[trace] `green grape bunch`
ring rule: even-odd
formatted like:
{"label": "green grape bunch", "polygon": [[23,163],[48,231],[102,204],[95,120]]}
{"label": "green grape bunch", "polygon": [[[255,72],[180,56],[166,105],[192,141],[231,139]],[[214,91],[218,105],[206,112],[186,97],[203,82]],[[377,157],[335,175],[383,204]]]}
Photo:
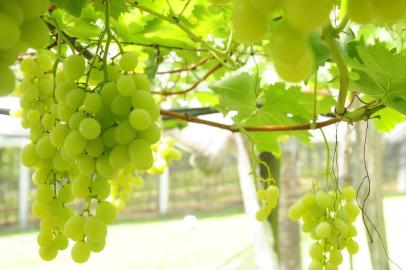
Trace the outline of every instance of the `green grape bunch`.
{"label": "green grape bunch", "polygon": [[311,190],[305,194],[294,204],[289,208],[288,215],[292,221],[302,221],[301,228],[302,231],[309,234],[314,241],[309,249],[309,254],[312,259],[312,261],[308,268],[310,270],[332,270],[337,269],[343,260],[343,251],[346,249],[350,255],[356,254],[359,249],[359,245],[354,239],[357,235],[357,230],[354,224],[360,212],[359,208],[355,201],[356,195],[354,188],[350,186],[346,186],[340,191],[332,191],[328,192],[318,189]]}
{"label": "green grape bunch", "polygon": [[[89,259],[91,252],[100,252],[104,249],[107,233],[107,225],[113,223],[116,218],[118,206],[111,197],[112,188],[117,180],[131,168],[140,172],[147,171],[153,165],[154,157],[152,147],[160,138],[160,129],[156,123],[161,114],[150,92],[150,84],[145,75],[133,72],[137,65],[137,53],[127,52],[122,54],[118,65],[113,63],[104,63],[99,67],[106,68],[108,77],[94,76],[97,66],[90,64],[80,55],[70,55],[63,62],[62,68],[53,69],[58,57],[49,53],[43,53],[34,58],[27,58],[21,62],[21,68],[24,78],[13,93],[20,97],[21,110],[18,114],[21,118],[22,127],[29,129],[31,142],[22,148],[21,157],[22,163],[26,166],[34,169],[33,181],[37,186],[32,210],[34,215],[40,219],[40,231],[38,235],[39,254],[43,260],[53,260],[59,251],[67,248],[70,240],[74,242],[71,252],[72,259],[78,263],[84,263]],[[79,212],[75,212],[75,205],[81,208]]]}
{"label": "green grape bunch", "polygon": [[47,12],[50,2],[49,0],[0,0],[0,79],[0,96],[4,96],[10,94],[14,88],[16,79],[14,74],[9,67],[15,62],[19,54],[25,52],[29,48],[38,50],[46,47],[49,41],[49,31],[47,26],[40,16]]}
{"label": "green grape bunch", "polygon": [[[144,180],[142,177],[143,173],[131,164],[130,164],[119,172],[118,176],[114,179],[110,180],[111,186],[111,192],[110,197],[112,198],[112,202],[116,207],[118,211],[123,210],[130,199],[135,189],[141,189],[144,185]],[[150,147],[153,151],[153,164],[147,171],[147,173],[153,175],[162,174],[173,161],[181,160],[182,156],[181,151],[175,148],[175,142],[173,138],[167,136],[160,139],[160,130],[156,129],[148,134],[149,142],[154,144]]]}
{"label": "green grape bunch", "polygon": [[276,208],[280,194],[280,192],[278,187],[274,185],[269,185],[266,189],[262,188],[257,191],[257,198],[261,204],[261,208],[257,211],[256,215],[256,219],[261,222],[265,221],[272,212],[273,209]]}

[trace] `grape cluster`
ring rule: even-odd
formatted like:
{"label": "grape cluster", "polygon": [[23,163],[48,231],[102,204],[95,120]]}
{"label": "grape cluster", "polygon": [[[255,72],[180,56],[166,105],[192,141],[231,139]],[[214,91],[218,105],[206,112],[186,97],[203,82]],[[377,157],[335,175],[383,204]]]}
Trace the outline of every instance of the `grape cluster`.
{"label": "grape cluster", "polygon": [[378,0],[348,0],[347,7],[347,13],[349,18],[353,21],[360,24],[365,24],[370,23],[375,21],[382,22],[388,24],[392,24],[406,18],[406,1],[402,0],[384,0],[386,1]]}
{"label": "grape cluster", "polygon": [[241,42],[247,44],[251,44],[262,39],[268,31],[268,20],[271,14],[278,12],[283,15],[283,20],[277,23],[271,34],[270,41],[270,50],[276,71],[281,78],[290,82],[297,82],[307,79],[314,69],[314,55],[308,39],[308,33],[315,30],[329,22],[329,16],[334,6],[334,0],[236,0],[234,5],[233,14],[233,22],[235,30],[236,39]]}
{"label": "grape cluster", "polygon": [[[112,182],[129,170],[146,171],[152,166],[154,158],[151,146],[160,140],[160,130],[155,122],[160,116],[159,110],[150,92],[149,80],[143,75],[134,73],[137,63],[137,54],[129,52],[122,55],[119,64],[101,65],[106,68],[107,79],[103,75],[103,70],[99,70],[93,65],[87,65],[85,60],[79,55],[71,55],[64,60],[63,68],[53,75],[53,55],[40,55],[35,59],[26,59],[20,65],[25,78],[14,93],[20,97],[22,126],[30,129],[31,142],[22,149],[21,158],[24,165],[34,169],[33,181],[38,186],[32,209],[34,215],[41,219],[40,226],[41,230],[38,236],[39,254],[45,260],[53,260],[59,251],[67,248],[69,238],[75,242],[71,250],[71,258],[79,264],[88,260],[91,252],[99,252],[104,248],[107,228],[116,218],[116,208],[109,200]],[[76,213],[72,210],[78,207],[80,211]]]}
{"label": "grape cluster", "polygon": [[[130,164],[118,173],[120,174],[111,181],[111,194],[112,202],[116,207],[119,212],[124,209],[134,190],[135,189],[143,188],[144,182],[139,171],[131,164]],[[152,146],[154,161],[150,169],[146,170],[148,174],[162,174],[171,163],[172,161],[181,159],[182,155],[180,151],[175,148],[175,141],[170,137],[164,137],[157,143]]]}
{"label": "grape cluster", "polygon": [[9,95],[15,86],[15,77],[9,66],[15,62],[19,54],[26,51],[28,48],[39,49],[44,47],[48,44],[49,38],[49,32],[47,27],[40,17],[43,14],[47,11],[49,4],[49,0],[0,0],[0,79],[0,96]]}
{"label": "grape cluster", "polygon": [[357,234],[357,229],[353,224],[360,212],[358,207],[354,200],[356,199],[356,192],[352,187],[346,186],[341,191],[333,191],[327,192],[320,190],[313,190],[306,193],[294,204],[289,209],[288,214],[290,219],[294,221],[303,220],[301,227],[302,231],[310,234],[314,242],[310,247],[309,252],[312,261],[308,268],[310,270],[323,270],[321,269],[332,270],[337,269],[343,260],[342,251],[346,248],[350,255],[358,252],[359,248],[357,242],[353,239]]}
{"label": "grape cluster", "polygon": [[150,174],[162,174],[171,163],[173,161],[177,161],[182,158],[182,154],[179,150],[175,148],[175,142],[173,138],[169,137],[165,137],[158,143],[152,146],[154,157],[154,162],[150,169],[147,172]]}
{"label": "grape cluster", "polygon": [[256,219],[261,222],[266,220],[271,213],[273,208],[274,209],[277,205],[278,200],[280,193],[278,186],[270,185],[265,189],[263,188],[257,191],[257,197],[261,204],[261,208],[257,211],[256,215]]}

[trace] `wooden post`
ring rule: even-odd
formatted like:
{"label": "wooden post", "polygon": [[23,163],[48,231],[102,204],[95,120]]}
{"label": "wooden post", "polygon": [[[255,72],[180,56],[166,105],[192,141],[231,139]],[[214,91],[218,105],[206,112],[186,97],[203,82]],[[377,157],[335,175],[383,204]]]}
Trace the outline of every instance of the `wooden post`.
{"label": "wooden post", "polygon": [[19,225],[20,229],[26,229],[28,226],[29,204],[29,200],[30,178],[30,174],[29,169],[20,163],[19,174],[19,202],[18,206],[19,218]]}
{"label": "wooden post", "polygon": [[254,180],[251,174],[252,168],[249,156],[243,138],[240,134],[235,134],[235,139],[237,151],[238,171],[242,196],[245,212],[251,223],[251,227],[253,232],[253,239],[254,259],[258,270],[272,270],[277,269],[277,260],[274,252],[272,248],[274,240],[272,236],[271,227],[268,222],[258,222],[255,218],[256,213],[259,208],[259,205],[256,194],[256,189]]}
{"label": "wooden post", "polygon": [[161,176],[160,174],[159,181],[159,212],[162,216],[168,213],[169,204],[169,200],[170,186],[169,188],[170,182],[170,170],[168,166],[167,168]]}

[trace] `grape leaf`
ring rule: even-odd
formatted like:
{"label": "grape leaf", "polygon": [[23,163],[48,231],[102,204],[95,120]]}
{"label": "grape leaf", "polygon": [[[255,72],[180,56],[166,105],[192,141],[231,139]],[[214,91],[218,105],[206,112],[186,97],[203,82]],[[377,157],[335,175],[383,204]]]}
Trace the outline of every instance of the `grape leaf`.
{"label": "grape leaf", "polygon": [[77,17],[79,17],[81,14],[82,9],[83,9],[87,2],[87,0],[52,0],[52,2],[56,4],[59,7],[65,10],[69,13]]}
{"label": "grape leaf", "polygon": [[398,124],[405,121],[406,120],[406,116],[400,113],[399,112],[389,108],[384,108],[386,109],[381,110],[374,115],[372,116],[379,116],[379,118],[373,118],[374,123],[378,130],[378,131],[383,132],[389,132]]}
{"label": "grape leaf", "polygon": [[[275,125],[284,125],[305,124],[309,123],[313,115],[313,96],[302,92],[299,86],[286,87],[284,83],[278,83],[260,88],[256,77],[243,73],[229,78],[209,86],[219,97],[219,110],[225,114],[232,112],[237,113],[233,118],[236,125],[258,126]],[[276,155],[281,153],[279,141],[287,135],[293,135],[305,142],[309,141],[310,134],[306,131],[296,131],[294,132],[254,132],[250,133],[250,137],[257,146],[260,151],[265,150],[270,151]],[[333,97],[327,97],[326,99],[319,102],[319,113],[329,113],[334,103]]]}
{"label": "grape leaf", "polygon": [[359,77],[355,80],[351,81],[350,86],[352,90],[364,93],[374,98],[382,101],[385,105],[394,109],[406,115],[406,78],[403,73],[406,69],[406,56],[394,52],[389,50],[381,43],[377,43],[372,46],[366,46],[361,44],[357,44],[356,49],[356,53],[352,52],[347,59],[348,64]]}

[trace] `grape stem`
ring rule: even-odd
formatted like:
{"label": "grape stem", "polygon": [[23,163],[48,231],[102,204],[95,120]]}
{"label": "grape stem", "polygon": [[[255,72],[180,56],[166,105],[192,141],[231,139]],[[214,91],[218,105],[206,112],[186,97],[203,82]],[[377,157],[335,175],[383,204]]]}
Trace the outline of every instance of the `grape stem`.
{"label": "grape stem", "polygon": [[346,112],[345,104],[348,92],[349,84],[349,76],[348,69],[343,56],[338,47],[337,43],[335,39],[337,34],[335,29],[330,25],[329,25],[323,29],[322,38],[325,42],[332,56],[333,60],[336,64],[338,68],[340,76],[340,84],[339,93],[336,106],[335,111],[338,116],[343,116]]}
{"label": "grape stem", "polygon": [[107,35],[105,47],[104,51],[103,60],[104,66],[103,64],[104,72],[104,82],[106,82],[108,78],[107,60],[108,56],[109,49],[111,41],[113,37],[111,30],[110,23],[110,0],[105,0],[105,31]]}

